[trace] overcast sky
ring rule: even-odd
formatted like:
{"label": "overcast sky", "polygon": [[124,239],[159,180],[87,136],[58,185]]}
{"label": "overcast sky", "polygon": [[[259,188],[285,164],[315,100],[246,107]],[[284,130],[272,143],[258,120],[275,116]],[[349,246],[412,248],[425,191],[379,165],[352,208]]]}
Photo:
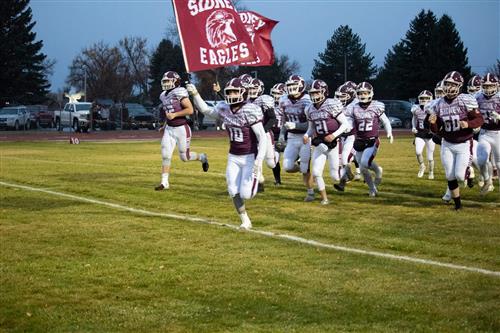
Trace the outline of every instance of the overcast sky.
{"label": "overcast sky", "polygon": [[[374,56],[374,64],[382,67],[387,51],[405,35],[411,21],[421,9],[431,9],[439,18],[443,13],[451,16],[468,51],[469,63],[473,71],[482,74],[500,58],[500,0],[463,1],[459,0],[424,1],[366,0],[362,1],[310,0],[243,0],[242,5],[249,9],[280,22],[273,31],[272,38],[275,49],[278,54],[287,54],[293,60],[297,60],[301,67],[300,74],[309,80],[316,55],[325,49],[327,41],[339,25],[349,25],[366,45],[366,50]],[[42,51],[51,59],[56,59],[55,72],[51,79],[52,91],[63,87],[70,63],[81,50],[100,40],[113,45],[126,36],[138,36],[147,38],[151,49],[155,48],[161,39],[165,37],[168,19],[173,16],[171,0],[32,0],[30,4],[33,11],[33,18],[36,23],[34,30],[37,34],[37,40],[43,40],[44,46]]]}

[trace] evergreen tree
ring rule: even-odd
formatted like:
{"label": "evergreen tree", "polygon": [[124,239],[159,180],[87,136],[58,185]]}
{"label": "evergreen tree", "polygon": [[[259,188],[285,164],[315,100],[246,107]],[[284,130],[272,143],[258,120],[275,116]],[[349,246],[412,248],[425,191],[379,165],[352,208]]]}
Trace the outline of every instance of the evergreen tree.
{"label": "evergreen tree", "polygon": [[180,46],[175,44],[169,39],[163,39],[159,44],[152,56],[150,66],[150,82],[151,88],[149,91],[151,99],[155,105],[159,103],[158,98],[162,91],[161,88],[161,80],[164,73],[168,71],[176,71],[184,80],[188,80],[188,74],[186,73],[186,69],[183,58],[182,50]]}
{"label": "evergreen tree", "polygon": [[32,12],[29,6],[29,0],[2,0],[0,3],[0,78],[0,104],[8,102],[27,104],[39,103],[44,101],[50,86],[44,73],[44,62],[46,55],[40,52],[43,46],[43,41],[35,41],[36,35],[32,30],[35,24],[32,20]]}
{"label": "evergreen tree", "polygon": [[[353,33],[352,29],[348,25],[337,28],[331,37],[327,42],[326,50],[318,55],[319,60],[315,60],[315,65],[312,72],[313,79],[322,79],[329,85],[330,91],[334,91],[337,87],[347,80],[353,81],[357,83],[370,80],[376,72],[376,68],[372,63],[374,57],[366,53],[366,44],[362,44],[359,36]],[[346,73],[347,77],[343,74]]]}
{"label": "evergreen tree", "polygon": [[470,75],[470,68],[467,64],[467,52],[450,17],[444,14],[438,21],[432,11],[422,10],[410,23],[410,27],[404,38],[390,49],[386,56],[384,66],[380,71],[375,83],[377,96],[390,99],[405,99],[416,98],[421,90],[427,89],[432,91],[438,81],[442,80],[445,74],[453,70],[459,71],[467,79]]}

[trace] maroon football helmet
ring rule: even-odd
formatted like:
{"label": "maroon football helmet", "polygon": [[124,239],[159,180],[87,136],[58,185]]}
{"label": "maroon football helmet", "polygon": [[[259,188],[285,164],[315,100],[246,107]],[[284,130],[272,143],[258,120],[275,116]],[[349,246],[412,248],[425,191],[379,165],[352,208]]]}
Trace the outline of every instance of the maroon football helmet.
{"label": "maroon football helmet", "polygon": [[461,88],[464,82],[464,80],[462,76],[459,72],[455,71],[454,71],[447,73],[443,80],[444,84],[443,83],[443,88],[445,95],[448,99],[453,99],[459,95],[461,90]]}
{"label": "maroon football helmet", "polygon": [[286,87],[284,83],[277,83],[271,88],[270,92],[276,102],[278,102],[281,97],[282,96],[286,94]]}
{"label": "maroon football helmet", "polygon": [[360,103],[369,103],[373,100],[374,91],[373,87],[370,83],[366,82],[362,82],[357,86],[356,90],[356,94],[358,99]]}
{"label": "maroon football helmet", "polygon": [[316,79],[318,80],[314,80],[309,91],[309,93],[312,103],[316,104],[322,102],[327,98],[329,94],[328,85],[322,80]]}
{"label": "maroon football helmet", "polygon": [[181,77],[180,76],[177,72],[173,71],[168,71],[164,73],[164,74],[161,81],[161,85],[163,90],[166,91],[173,89],[179,86],[180,86],[181,81]]}
{"label": "maroon football helmet", "polygon": [[239,78],[244,86],[248,89],[253,79],[253,77],[251,75],[247,74],[243,74],[239,76]]}
{"label": "maroon football helmet", "polygon": [[344,106],[348,105],[355,97],[356,93],[356,87],[354,87],[346,82],[340,86],[338,88],[335,93],[335,97],[341,101]]}
{"label": "maroon football helmet", "polygon": [[467,86],[467,91],[469,94],[473,94],[478,92],[481,88],[482,80],[480,76],[479,75],[475,75],[469,79]]}
{"label": "maroon football helmet", "polygon": [[255,78],[256,79],[252,79],[252,80],[248,86],[248,94],[249,98],[256,98],[263,94],[264,92],[264,85],[263,81],[260,80]]}
{"label": "maroon football helmet", "polygon": [[443,86],[444,83],[443,80],[442,80],[437,83],[435,88],[434,90],[434,94],[436,99],[439,98],[444,97],[444,93]]}
{"label": "maroon football helmet", "polygon": [[495,75],[491,73],[487,73],[483,78],[481,87],[484,95],[490,97],[494,95],[498,92],[499,84],[499,79]]}
{"label": "maroon football helmet", "polygon": [[433,98],[433,96],[431,92],[427,90],[423,90],[418,96],[418,99],[419,105],[423,107],[430,102]]}
{"label": "maroon football helmet", "polygon": [[287,94],[292,97],[299,97],[305,90],[305,80],[299,75],[291,75],[287,81],[286,80],[286,84]]}
{"label": "maroon football helmet", "polygon": [[226,85],[224,89],[225,100],[227,104],[231,105],[240,103],[244,102],[247,98],[247,94],[248,92],[241,79],[239,78],[232,78]]}
{"label": "maroon football helmet", "polygon": [[342,85],[347,85],[347,86],[352,88],[352,89],[356,90],[357,86],[357,84],[355,82],[351,81],[347,81]]}

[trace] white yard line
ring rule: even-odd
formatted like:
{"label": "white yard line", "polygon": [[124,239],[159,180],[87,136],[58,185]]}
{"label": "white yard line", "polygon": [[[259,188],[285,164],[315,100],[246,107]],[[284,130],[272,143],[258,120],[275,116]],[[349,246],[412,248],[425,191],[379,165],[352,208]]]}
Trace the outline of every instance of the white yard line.
{"label": "white yard line", "polygon": [[[388,253],[353,248],[320,242],[288,234],[283,234],[255,229],[251,229],[246,232],[257,234],[266,237],[282,239],[309,245],[320,248],[325,248],[345,252],[372,256],[395,260],[427,265],[442,267],[455,270],[467,271],[491,276],[500,277],[500,272],[469,266],[459,265],[412,257],[396,255]],[[0,181],[0,185],[15,188],[36,192],[40,192],[84,202],[105,206],[134,213],[150,216],[160,217],[164,217],[192,222],[214,225],[235,230],[240,230],[236,225],[222,223],[212,220],[184,215],[154,212],[146,210],[84,197],[55,191],[46,189],[11,183]]]}

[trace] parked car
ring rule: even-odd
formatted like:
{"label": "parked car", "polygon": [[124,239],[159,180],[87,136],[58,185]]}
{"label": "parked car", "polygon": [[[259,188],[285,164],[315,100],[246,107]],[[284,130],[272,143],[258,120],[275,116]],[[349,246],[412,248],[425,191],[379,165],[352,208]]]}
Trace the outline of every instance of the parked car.
{"label": "parked car", "polygon": [[115,105],[114,110],[120,114],[122,120],[121,125],[122,129],[134,129],[147,128],[152,130],[158,128],[158,123],[156,119],[152,113],[148,112],[144,106],[140,104],[136,103],[124,103]]}
{"label": "parked car", "polygon": [[52,111],[48,111],[48,107],[44,105],[29,105],[25,106],[30,114],[30,122],[31,120],[30,128],[36,128],[45,127],[52,128],[54,125],[54,115]]}
{"label": "parked car", "polygon": [[29,129],[30,123],[29,113],[25,106],[9,106],[0,109],[0,128],[5,128],[3,129],[11,128],[15,130],[25,129]]}
{"label": "parked car", "polygon": [[402,100],[379,100],[385,104],[386,115],[389,117],[395,117],[401,120],[403,127],[407,129],[411,129],[412,125],[412,116],[411,109],[412,105],[410,102]]}
{"label": "parked car", "polygon": [[399,118],[390,116],[388,118],[390,122],[392,128],[399,128],[403,127],[403,123],[402,122]]}
{"label": "parked car", "polygon": [[66,104],[63,110],[54,111],[54,115],[56,126],[60,131],[64,127],[72,127],[76,131],[80,131],[87,132],[90,126],[90,111],[92,104],[88,102],[72,102]]}

